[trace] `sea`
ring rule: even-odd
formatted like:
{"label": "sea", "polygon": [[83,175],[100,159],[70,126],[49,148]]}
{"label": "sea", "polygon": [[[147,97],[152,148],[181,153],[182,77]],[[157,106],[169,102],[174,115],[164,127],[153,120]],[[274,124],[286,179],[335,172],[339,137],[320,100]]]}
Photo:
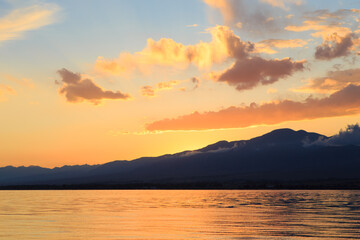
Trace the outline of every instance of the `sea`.
{"label": "sea", "polygon": [[291,239],[360,239],[360,191],[346,190],[38,190],[14,190],[12,191],[0,191],[0,239],[12,240],[43,239],[62,239],[66,240],[91,239],[264,239],[268,240]]}

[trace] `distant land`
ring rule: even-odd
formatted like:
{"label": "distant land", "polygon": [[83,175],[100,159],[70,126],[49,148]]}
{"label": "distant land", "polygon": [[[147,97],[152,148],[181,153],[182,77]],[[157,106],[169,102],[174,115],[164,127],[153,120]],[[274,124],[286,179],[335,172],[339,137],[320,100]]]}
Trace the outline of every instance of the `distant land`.
{"label": "distant land", "polygon": [[57,167],[52,169],[35,166],[23,167],[15,167],[9,166],[0,168],[0,189],[273,189],[360,189],[360,129],[357,124],[349,126],[345,131],[331,137],[327,137],[320,134],[307,132],[302,130],[296,131],[289,129],[279,129],[258,137],[249,140],[231,141],[221,141],[197,150],[165,155],[157,157],[145,157],[129,161],[115,161],[100,165],[82,165]]}

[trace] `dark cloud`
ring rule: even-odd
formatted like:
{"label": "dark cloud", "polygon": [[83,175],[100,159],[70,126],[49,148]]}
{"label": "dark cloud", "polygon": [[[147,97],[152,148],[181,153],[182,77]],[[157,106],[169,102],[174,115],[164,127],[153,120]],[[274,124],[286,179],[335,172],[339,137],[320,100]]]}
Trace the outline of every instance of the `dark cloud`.
{"label": "dark cloud", "polygon": [[360,113],[360,86],[350,85],[343,89],[334,93],[327,97],[319,99],[310,97],[302,102],[287,100],[267,103],[260,105],[253,103],[248,106],[242,107],[237,107],[233,106],[216,112],[213,111],[201,113],[197,112],[172,119],[164,119],[148,124],[146,128],[150,131],[161,130],[199,130],[229,128],[239,128],[262,124],[276,124],[288,121],[292,121],[330,117],[352,115]]}
{"label": "dark cloud", "polygon": [[335,37],[331,40],[324,41],[321,45],[316,48],[315,57],[316,59],[323,60],[330,60],[335,58],[349,55],[351,52],[351,48],[353,45],[352,37],[353,39],[353,34],[348,34],[347,36],[343,37],[337,37],[335,33]]}
{"label": "dark cloud", "polygon": [[59,93],[65,95],[67,101],[75,103],[85,101],[89,101],[95,104],[99,104],[103,99],[121,99],[125,100],[130,98],[130,95],[119,92],[121,91],[112,92],[114,91],[105,90],[99,86],[90,79],[82,79],[80,73],[74,73],[64,68],[58,71],[58,72],[62,79],[61,80],[63,84],[59,90]]}
{"label": "dark cloud", "polygon": [[81,75],[78,73],[74,73],[64,68],[57,71],[58,73],[61,77],[63,82],[69,84],[75,84],[80,82],[81,80]]}
{"label": "dark cloud", "polygon": [[232,86],[235,86],[237,90],[251,89],[260,84],[263,85],[270,84],[287,77],[298,71],[304,70],[305,61],[294,61],[289,58],[279,60],[277,59],[265,59],[254,53],[255,47],[254,43],[242,41],[239,37],[233,34],[233,32],[228,32],[231,34],[224,34],[223,38],[226,45],[225,45],[229,55],[235,60],[234,64],[229,68],[219,73],[211,73],[210,78],[216,81],[225,82]]}
{"label": "dark cloud", "polygon": [[200,79],[197,77],[193,77],[192,79],[191,77],[191,82],[194,83],[194,88],[192,89],[197,89],[200,85]]}
{"label": "dark cloud", "polygon": [[289,58],[280,60],[274,59],[267,60],[260,57],[251,57],[253,58],[238,59],[230,68],[219,74],[213,74],[212,76],[216,81],[225,82],[230,85],[235,86],[237,90],[241,90],[250,89],[260,84],[263,85],[274,83],[280,79],[287,77],[291,75],[297,71],[302,71],[304,68],[304,61],[293,61]]}

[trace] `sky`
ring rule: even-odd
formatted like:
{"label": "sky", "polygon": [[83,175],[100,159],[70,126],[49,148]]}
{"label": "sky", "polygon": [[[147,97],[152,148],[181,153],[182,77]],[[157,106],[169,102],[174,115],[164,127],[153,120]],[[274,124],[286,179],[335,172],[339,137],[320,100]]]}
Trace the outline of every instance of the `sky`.
{"label": "sky", "polygon": [[0,0],[0,165],[53,167],[67,165],[100,164],[116,160],[130,160],[144,156],[155,156],[200,148],[217,141],[249,139],[279,128],[302,129],[330,136],[335,134],[342,128],[360,121],[360,0],[354,0],[190,0],[176,1],[154,0],[116,0],[102,1],[84,0],[40,1]]}

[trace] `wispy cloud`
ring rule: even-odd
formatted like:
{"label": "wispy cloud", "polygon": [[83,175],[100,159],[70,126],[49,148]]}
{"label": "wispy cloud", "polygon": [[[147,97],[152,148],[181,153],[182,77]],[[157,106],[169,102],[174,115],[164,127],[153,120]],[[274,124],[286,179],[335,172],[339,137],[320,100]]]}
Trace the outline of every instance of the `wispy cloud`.
{"label": "wispy cloud", "polygon": [[60,9],[57,5],[53,4],[40,4],[32,6],[23,8],[15,9],[0,18],[0,43],[6,41],[14,39],[21,38],[25,32],[32,30],[38,29],[47,25],[54,23],[56,20],[56,14]]}
{"label": "wispy cloud", "polygon": [[181,82],[180,81],[174,80],[171,81],[161,82],[157,84],[155,85],[157,86],[148,86],[150,85],[142,86],[141,89],[141,93],[143,96],[152,97],[156,96],[156,93],[160,91],[167,90],[171,90],[177,85]]}
{"label": "wispy cloud", "polygon": [[355,69],[349,69],[345,70],[329,71],[325,77],[313,78],[315,79],[310,79],[306,85],[296,89],[292,90],[296,92],[317,93],[324,93],[326,94],[333,93],[342,89],[351,84],[356,85],[360,85],[360,68]]}
{"label": "wispy cloud", "polygon": [[1,76],[3,77],[9,81],[15,83],[24,87],[30,88],[34,88],[35,85],[34,84],[32,80],[28,78],[23,78],[21,79],[13,76],[9,74],[2,74]]}
{"label": "wispy cloud", "polygon": [[303,4],[304,2],[301,0],[261,0],[261,1],[270,5],[274,7],[277,7],[287,11],[291,10],[289,9],[291,8],[287,5],[294,4],[298,6]]}
{"label": "wispy cloud", "polygon": [[274,49],[294,48],[296,48],[305,46],[307,43],[307,41],[300,39],[266,39],[268,40],[263,40],[259,42],[255,43],[255,52],[271,54],[274,54],[278,52],[278,51]]}
{"label": "wispy cloud", "polygon": [[191,24],[193,25],[186,25],[186,27],[198,27],[200,25],[196,24]]}
{"label": "wispy cloud", "polygon": [[7,99],[7,95],[16,95],[16,92],[11,86],[3,84],[0,84],[0,102],[8,100]]}

